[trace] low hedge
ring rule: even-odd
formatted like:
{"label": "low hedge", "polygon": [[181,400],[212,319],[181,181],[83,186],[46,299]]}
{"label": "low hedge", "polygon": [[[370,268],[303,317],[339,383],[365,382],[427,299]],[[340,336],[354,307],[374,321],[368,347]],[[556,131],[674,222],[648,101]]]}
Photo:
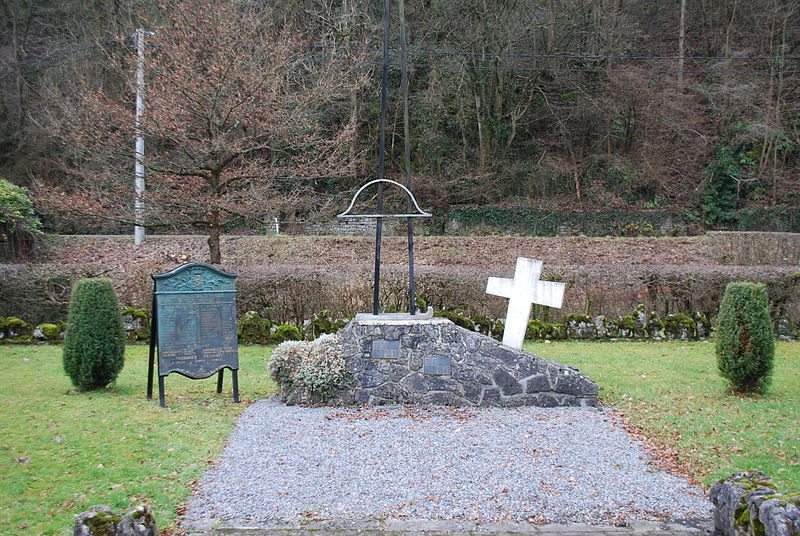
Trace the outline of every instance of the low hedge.
{"label": "low hedge", "polygon": [[[699,312],[709,318],[715,317],[726,285],[730,282],[744,280],[765,284],[770,301],[772,318],[776,321],[784,319],[794,326],[800,325],[800,272],[796,267],[686,266],[546,266],[542,279],[567,283],[564,307],[560,310],[534,306],[532,318],[548,322],[563,322],[564,315],[574,313],[615,318],[627,315],[640,303],[663,318],[670,314]],[[332,318],[348,317],[372,309],[372,271],[333,272],[317,267],[273,266],[223,266],[227,270],[237,273],[237,308],[240,319],[247,311],[256,311],[273,325],[290,324],[301,326],[322,311],[328,311]],[[71,281],[97,272],[98,266],[20,265],[0,265],[0,317],[21,316],[34,326],[43,322],[59,323],[65,319]],[[490,271],[470,268],[417,267],[417,294],[436,310],[462,308],[469,317],[480,315],[493,319],[505,317],[507,299],[484,294],[488,276],[512,277],[513,266]],[[121,303],[138,308],[149,308],[152,296],[151,273],[163,272],[167,267],[149,268],[145,266],[134,271],[107,273],[113,281]],[[405,310],[407,306],[407,271],[405,267],[386,267],[382,274],[381,303],[388,310]]]}

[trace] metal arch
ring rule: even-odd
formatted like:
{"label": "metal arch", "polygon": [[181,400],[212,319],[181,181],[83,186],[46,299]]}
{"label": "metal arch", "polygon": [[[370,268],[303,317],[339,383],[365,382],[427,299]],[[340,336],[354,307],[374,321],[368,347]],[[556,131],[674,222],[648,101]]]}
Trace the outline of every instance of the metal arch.
{"label": "metal arch", "polygon": [[[355,194],[348,208],[342,213],[336,216],[340,218],[373,218],[396,217],[403,217],[407,218],[416,217],[430,217],[433,215],[423,211],[419,206],[415,198],[409,189],[401,183],[388,179],[375,179],[362,186]],[[403,214],[348,214],[353,208],[358,197],[367,187],[378,183],[388,183],[397,186],[403,190],[411,201],[418,212],[417,213]]]}

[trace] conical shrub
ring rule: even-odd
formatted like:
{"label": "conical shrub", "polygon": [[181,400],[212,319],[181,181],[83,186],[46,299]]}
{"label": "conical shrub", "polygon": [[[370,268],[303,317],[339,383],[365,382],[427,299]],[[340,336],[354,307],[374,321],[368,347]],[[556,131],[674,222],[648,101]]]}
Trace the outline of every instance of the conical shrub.
{"label": "conical shrub", "polygon": [[717,319],[716,342],[716,355],[719,372],[730,384],[732,389],[737,392],[763,392],[769,383],[774,361],[774,337],[770,315],[768,298],[764,285],[747,282],[737,282],[727,284]]}
{"label": "conical shrub", "polygon": [[68,324],[63,349],[63,367],[75,387],[80,390],[89,390],[103,388],[115,380],[124,365],[126,334],[121,316],[117,297],[110,279],[91,278],[79,280],[73,288],[68,313]]}

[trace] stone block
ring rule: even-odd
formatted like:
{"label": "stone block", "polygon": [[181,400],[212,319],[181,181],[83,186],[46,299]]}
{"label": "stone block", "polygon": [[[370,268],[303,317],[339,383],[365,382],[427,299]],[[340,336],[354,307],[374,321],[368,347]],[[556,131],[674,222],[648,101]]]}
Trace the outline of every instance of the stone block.
{"label": "stone block", "polygon": [[455,379],[448,377],[428,376],[424,378],[424,387],[426,391],[440,391],[461,392],[461,383]]}
{"label": "stone block", "polygon": [[471,405],[461,397],[451,392],[430,392],[420,399],[420,403],[424,404],[456,406],[462,406]]}
{"label": "stone block", "polygon": [[472,404],[476,404],[480,402],[482,387],[478,384],[474,382],[470,381],[463,382],[463,388],[464,398]]}
{"label": "stone block", "polygon": [[576,396],[596,396],[598,392],[597,385],[573,369],[565,368],[567,369],[560,369],[553,386],[553,392],[560,393]]}
{"label": "stone block", "polygon": [[463,382],[470,382],[474,381],[475,377],[473,370],[466,367],[454,366],[452,373],[452,377],[456,380]]}
{"label": "stone block", "polygon": [[401,395],[401,389],[399,385],[392,383],[384,383],[384,384],[370,390],[370,394],[374,397],[377,397],[388,400],[394,400],[398,399]]}
{"label": "stone block", "polygon": [[359,385],[363,388],[367,388],[367,389],[376,387],[380,385],[386,381],[386,375],[376,370],[369,370],[364,372],[359,379]]}
{"label": "stone block", "polygon": [[469,337],[464,339],[464,343],[466,352],[471,353],[475,353],[481,348],[482,344],[480,338],[475,338]]}
{"label": "stone block", "polygon": [[424,340],[422,336],[416,335],[406,335],[401,337],[401,343],[402,347],[413,350],[417,349],[420,343]]}
{"label": "stone block", "polygon": [[526,383],[526,387],[525,392],[529,394],[533,393],[548,392],[553,391],[549,377],[545,374],[539,374],[535,376],[528,379]]}
{"label": "stone block", "polygon": [[399,340],[404,332],[403,326],[396,326],[393,325],[389,326],[385,326],[383,332],[383,338],[387,340],[394,341]]}
{"label": "stone block", "polygon": [[506,365],[514,367],[520,355],[513,349],[503,346],[498,346],[486,350],[485,353],[492,358]]}
{"label": "stone block", "polygon": [[407,366],[396,365],[392,367],[391,371],[387,374],[387,381],[394,383],[398,383],[402,381],[405,377],[412,373]]}
{"label": "stone block", "polygon": [[529,377],[539,372],[540,368],[538,363],[534,359],[527,356],[520,356],[516,364],[516,374],[517,378],[522,379]]}
{"label": "stone block", "polygon": [[520,384],[509,372],[501,368],[495,368],[493,375],[494,383],[501,389],[503,395],[507,396],[519,394],[523,392],[522,386]]}
{"label": "stone block", "polygon": [[750,495],[747,500],[750,516],[750,528],[752,534],[759,534],[760,526],[763,526],[763,531],[766,536],[795,536],[800,533],[800,490],[793,492],[788,492],[779,496],[771,495]]}
{"label": "stone block", "polygon": [[159,536],[154,516],[148,506],[141,504],[123,516],[115,514],[109,507],[102,505],[96,505],[77,515],[75,520],[73,532],[73,536]]}
{"label": "stone block", "polygon": [[531,396],[531,405],[542,407],[557,407],[561,405],[559,399],[552,393],[539,393]]}
{"label": "stone block", "polygon": [[474,380],[479,383],[486,386],[493,386],[493,379],[486,370],[473,369],[474,376]]}
{"label": "stone block", "polygon": [[402,384],[405,390],[410,393],[420,394],[425,392],[425,377],[420,373],[412,373],[404,378],[402,381]]}
{"label": "stone block", "polygon": [[463,340],[460,333],[455,330],[443,330],[441,334],[441,341],[446,344],[463,345]]}
{"label": "stone block", "polygon": [[485,388],[480,403],[481,406],[500,406],[501,398],[501,394],[498,388],[491,387],[489,388]]}

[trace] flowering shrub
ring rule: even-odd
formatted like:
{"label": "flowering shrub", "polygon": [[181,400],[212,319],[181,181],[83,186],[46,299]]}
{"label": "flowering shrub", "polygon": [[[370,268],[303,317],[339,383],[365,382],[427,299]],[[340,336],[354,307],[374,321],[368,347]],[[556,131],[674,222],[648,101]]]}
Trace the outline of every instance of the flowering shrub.
{"label": "flowering shrub", "polygon": [[310,342],[304,341],[285,341],[279,345],[273,350],[272,355],[267,367],[270,377],[278,384],[281,389],[282,393],[290,391],[294,386],[295,382],[295,378],[301,362],[307,359],[311,352]]}
{"label": "flowering shrub", "polygon": [[280,386],[282,399],[288,400],[295,391],[301,391],[303,400],[324,402],[332,398],[336,392],[352,385],[354,379],[352,374],[347,368],[346,362],[337,334],[324,335],[313,341],[288,341],[281,344],[274,350],[268,368],[270,375]]}

